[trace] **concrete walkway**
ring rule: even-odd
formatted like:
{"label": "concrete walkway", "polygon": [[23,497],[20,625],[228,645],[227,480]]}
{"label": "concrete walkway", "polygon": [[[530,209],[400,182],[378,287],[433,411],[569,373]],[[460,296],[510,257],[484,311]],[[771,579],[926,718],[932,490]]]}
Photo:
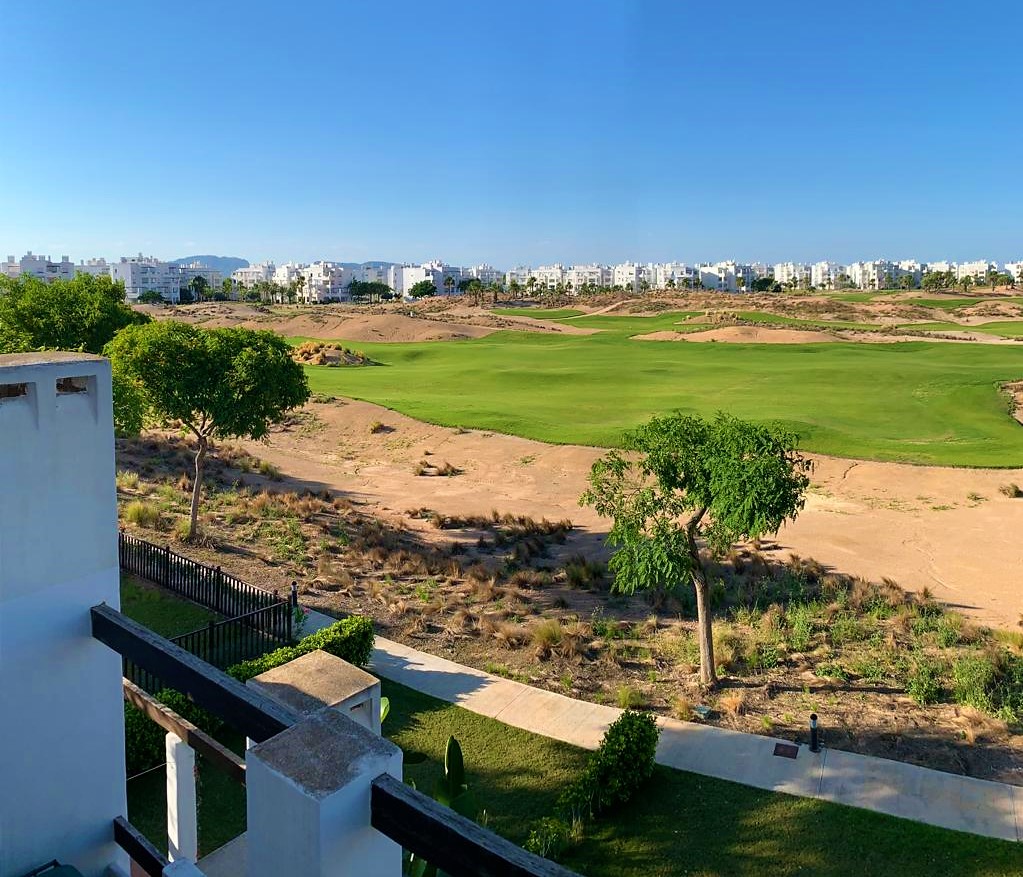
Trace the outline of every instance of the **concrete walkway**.
{"label": "concrete walkway", "polygon": [[[826,748],[817,755],[801,744],[794,759],[775,754],[775,745],[786,741],[667,718],[658,718],[661,734],[657,752],[658,764],[769,790],[845,804],[947,828],[1014,841],[1023,840],[1023,788],[936,771],[909,764]],[[618,708],[581,701],[486,673],[377,637],[370,666],[379,676],[512,726],[586,748],[596,749],[606,728],[622,713]],[[334,621],[318,613],[310,613],[308,632]]]}

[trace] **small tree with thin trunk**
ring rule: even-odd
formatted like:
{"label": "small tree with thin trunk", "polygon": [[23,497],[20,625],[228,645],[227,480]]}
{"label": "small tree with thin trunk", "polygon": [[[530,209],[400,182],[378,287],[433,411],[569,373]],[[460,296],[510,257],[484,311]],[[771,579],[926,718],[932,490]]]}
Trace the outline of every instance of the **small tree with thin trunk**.
{"label": "small tree with thin trunk", "polygon": [[150,425],[166,425],[176,421],[193,434],[197,443],[188,538],[195,538],[205,460],[212,441],[218,438],[261,438],[292,409],[304,403],[310,396],[304,371],[292,358],[288,343],[272,332],[233,328],[206,329],[170,320],[127,327],[105,349],[118,376],[134,385],[145,408],[145,422]]}
{"label": "small tree with thin trunk", "polygon": [[655,419],[625,436],[622,453],[614,451],[594,463],[589,476],[590,487],[579,500],[613,521],[607,544],[617,549],[608,566],[614,575],[613,590],[626,593],[644,590],[668,592],[690,584],[695,588],[699,635],[701,683],[716,684],[707,575],[700,556],[700,540],[718,557],[735,543],[772,533],[802,509],[811,463],[795,451],[796,436],[719,413],[713,420],[677,414]]}

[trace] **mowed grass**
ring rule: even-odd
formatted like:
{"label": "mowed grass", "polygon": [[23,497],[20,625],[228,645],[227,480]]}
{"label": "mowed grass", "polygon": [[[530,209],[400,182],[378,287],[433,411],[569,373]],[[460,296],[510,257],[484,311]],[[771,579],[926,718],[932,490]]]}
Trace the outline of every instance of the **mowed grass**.
{"label": "mowed grass", "polygon": [[985,323],[970,325],[951,322],[939,322],[907,324],[901,328],[923,331],[946,332],[974,332],[1009,338],[1016,338],[1023,337],[1023,321],[991,321]]}
{"label": "mowed grass", "polygon": [[1023,378],[1023,348],[997,345],[959,345],[926,341],[888,344],[825,343],[809,344],[655,343],[630,339],[633,333],[678,327],[690,313],[652,317],[586,317],[572,322],[606,329],[587,337],[504,331],[479,339],[450,342],[363,344],[359,345],[380,367],[357,369],[306,368],[313,392],[365,399],[429,422],[510,433],[547,442],[615,446],[625,430],[672,410],[709,415],[720,410],[761,422],[778,423],[798,433],[804,449],[838,456],[929,464],[986,467],[1023,467],[1023,431],[1009,414],[1009,403],[999,384]]}
{"label": "mowed grass", "polygon": [[[650,782],[629,805],[588,823],[583,841],[565,855],[563,864],[589,877],[667,877],[681,874],[756,877],[796,875],[991,875],[1019,874],[1023,868],[1023,849],[1018,845],[940,829],[848,807],[760,790],[659,766]],[[588,753],[570,745],[516,729],[385,680],[383,690],[393,705],[384,732],[402,747],[429,756],[424,764],[405,767],[405,778],[428,792],[442,771],[444,747],[449,734],[459,739],[465,756],[467,779],[492,829],[518,843],[526,841],[532,822],[555,811],[559,794],[585,767]]]}

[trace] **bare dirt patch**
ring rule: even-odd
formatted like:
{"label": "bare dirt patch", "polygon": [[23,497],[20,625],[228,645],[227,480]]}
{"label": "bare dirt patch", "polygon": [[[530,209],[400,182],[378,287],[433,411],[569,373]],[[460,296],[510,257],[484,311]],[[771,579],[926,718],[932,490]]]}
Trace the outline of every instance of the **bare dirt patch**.
{"label": "bare dirt patch", "polygon": [[[573,499],[569,516],[532,516],[506,509],[538,501],[523,472],[537,466],[547,482],[568,467],[578,479],[583,450],[545,447],[492,434],[425,426],[364,403],[310,406],[276,432],[270,444],[217,448],[201,519],[207,541],[175,549],[229,569],[248,581],[277,589],[296,579],[305,603],[332,613],[356,612],[373,616],[379,633],[472,666],[593,701],[635,705],[688,718],[695,703],[711,707],[710,723],[737,729],[802,740],[809,711],[821,715],[828,745],[987,778],[1018,781],[1023,769],[1023,738],[993,716],[947,702],[923,706],[907,696],[907,686],[925,657],[949,677],[951,663],[969,655],[989,660],[998,641],[988,632],[890,584],[856,581],[812,560],[780,555],[777,544],[741,547],[714,567],[715,589],[717,659],[725,675],[721,691],[703,695],[695,685],[696,648],[690,594],[656,601],[613,595],[594,539],[601,525],[579,526],[586,512],[574,506],[575,489],[553,492]],[[118,442],[119,488],[122,513],[135,502],[156,507],[157,522],[127,524],[155,542],[172,540],[173,524],[188,512],[190,448],[176,435]],[[417,478],[408,461],[439,448],[465,471],[456,478]],[[314,450],[353,448],[377,463],[353,473],[347,454],[325,464]],[[386,506],[377,492],[383,474],[399,500]],[[282,445],[289,450],[280,472],[268,462]],[[836,470],[834,477],[846,483],[853,473]],[[485,475],[477,464],[480,456],[489,458]],[[529,450],[511,460],[500,452]],[[1020,648],[1017,637],[998,649]],[[417,494],[408,492],[416,483],[429,482]]]}
{"label": "bare dirt patch", "polygon": [[837,336],[827,332],[808,330],[786,329],[778,329],[750,326],[731,326],[722,328],[688,333],[662,331],[633,336],[633,340],[750,343],[779,344],[793,344],[827,342],[832,342],[842,340]]}

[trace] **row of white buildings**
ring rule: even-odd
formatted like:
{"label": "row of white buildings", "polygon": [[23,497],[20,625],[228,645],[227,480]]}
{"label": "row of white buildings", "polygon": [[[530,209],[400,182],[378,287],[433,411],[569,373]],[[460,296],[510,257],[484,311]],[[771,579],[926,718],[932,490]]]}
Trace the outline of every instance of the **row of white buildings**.
{"label": "row of white buildings", "polygon": [[959,281],[968,276],[979,282],[984,281],[990,270],[1023,280],[1023,261],[1000,263],[985,260],[959,263],[945,261],[924,263],[913,260],[871,260],[844,264],[828,261],[805,263],[785,262],[772,265],[729,261],[690,266],[681,262],[607,265],[518,267],[505,274],[505,285],[528,289],[557,289],[571,292],[592,287],[617,288],[627,291],[639,291],[647,289],[692,288],[735,292],[749,290],[758,279],[770,278],[784,287],[827,289],[846,288],[875,289],[899,287],[909,277],[912,287],[918,287],[927,272],[951,272]]}
{"label": "row of white buildings", "polygon": [[[882,259],[841,264],[830,261],[811,263],[739,263],[732,261],[692,265],[680,262],[562,265],[518,267],[505,272],[486,264],[464,268],[437,261],[401,265],[381,263],[358,265],[329,261],[273,263],[265,262],[238,269],[230,276],[236,288],[272,283],[281,299],[312,303],[349,300],[352,281],[384,284],[402,298],[418,283],[428,281],[441,294],[454,293],[465,280],[478,279],[484,286],[499,283],[512,291],[533,292],[547,289],[571,293],[607,287],[634,293],[651,289],[703,289],[732,292],[751,290],[755,282],[767,277],[786,288],[814,289],[919,287],[925,273],[941,272],[982,282],[992,270],[1023,281],[1023,260],[1001,264],[986,260],[956,263],[947,261],[924,263],[913,260],[890,261]],[[109,263],[101,258],[75,263],[65,256],[59,261],[29,252],[18,261],[12,255],[0,264],[0,273],[12,277],[27,273],[46,279],[73,278],[76,273],[107,275],[124,283],[128,299],[135,300],[146,291],[158,292],[167,302],[179,302],[182,291],[190,288],[195,278],[202,276],[210,290],[222,288],[221,273],[198,263],[178,265],[140,254]]]}
{"label": "row of white buildings", "polygon": [[79,273],[97,276],[110,276],[116,281],[123,281],[128,301],[136,301],[141,294],[150,291],[159,293],[165,301],[177,303],[183,290],[189,289],[196,277],[203,277],[209,290],[220,288],[223,282],[220,272],[199,263],[185,265],[171,264],[141,253],[109,263],[103,258],[74,263],[65,255],[57,262],[49,256],[34,254],[30,251],[19,260],[9,255],[6,261],[0,263],[0,275],[12,277],[28,274],[50,281],[57,279],[72,279]]}
{"label": "row of white buildings", "polygon": [[486,284],[503,281],[505,275],[487,264],[465,268],[449,265],[440,261],[404,265],[382,264],[353,265],[329,261],[318,261],[310,263],[289,262],[281,265],[266,262],[239,269],[232,273],[232,280],[240,286],[251,288],[258,284],[274,284],[279,290],[278,295],[289,294],[298,302],[313,303],[348,300],[351,283],[356,282],[385,284],[398,296],[405,296],[418,282],[429,281],[439,294],[454,293],[462,281],[475,278]]}

